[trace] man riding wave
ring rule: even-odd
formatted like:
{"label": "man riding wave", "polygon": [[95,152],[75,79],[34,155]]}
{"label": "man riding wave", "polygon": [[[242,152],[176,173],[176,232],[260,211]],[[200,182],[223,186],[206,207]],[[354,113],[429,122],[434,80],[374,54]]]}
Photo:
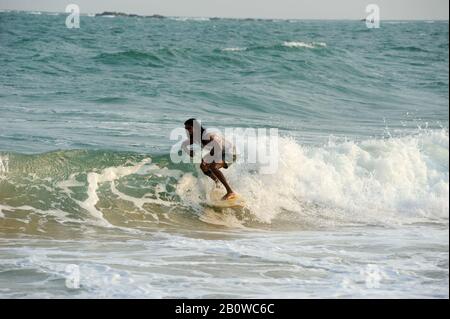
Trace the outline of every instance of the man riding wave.
{"label": "man riding wave", "polygon": [[190,157],[194,157],[194,151],[188,148],[195,144],[200,145],[201,149],[208,152],[202,159],[200,166],[200,168],[205,175],[209,177],[218,185],[219,181],[223,184],[227,192],[222,198],[224,200],[232,199],[236,197],[236,193],[231,188],[222,172],[219,170],[223,168],[227,169],[236,159],[236,150],[234,145],[223,137],[219,132],[206,130],[196,119],[192,118],[187,120],[184,124],[189,138],[183,142],[181,147]]}

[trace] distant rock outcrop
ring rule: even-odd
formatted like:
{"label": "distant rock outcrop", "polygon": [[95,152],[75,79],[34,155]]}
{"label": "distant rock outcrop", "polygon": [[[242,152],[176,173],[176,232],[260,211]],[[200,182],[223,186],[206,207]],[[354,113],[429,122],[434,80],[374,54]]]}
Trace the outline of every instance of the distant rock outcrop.
{"label": "distant rock outcrop", "polygon": [[121,12],[105,11],[104,12],[95,14],[96,17],[107,16],[112,17],[110,16],[119,17],[139,17],[152,18],[163,19],[166,17],[161,15],[156,14],[149,16],[143,16],[135,14],[129,14]]}
{"label": "distant rock outcrop", "polygon": [[122,12],[114,12],[106,11],[104,12],[95,14],[95,16],[125,16],[127,17],[132,16],[136,16],[138,15],[124,13]]}
{"label": "distant rock outcrop", "polygon": [[145,17],[150,18],[162,19],[166,18],[165,16],[157,14],[153,14],[155,15],[147,16]]}

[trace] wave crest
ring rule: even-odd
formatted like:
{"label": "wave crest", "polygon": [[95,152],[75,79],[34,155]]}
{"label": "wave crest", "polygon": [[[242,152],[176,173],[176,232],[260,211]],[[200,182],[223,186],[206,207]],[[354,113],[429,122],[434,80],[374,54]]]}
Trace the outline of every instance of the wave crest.
{"label": "wave crest", "polygon": [[[449,208],[449,142],[447,129],[396,138],[338,142],[332,140],[324,146],[304,146],[291,138],[283,137],[279,139],[279,166],[275,174],[263,174],[259,164],[237,163],[224,172],[234,189],[246,199],[247,208],[239,213],[227,210],[216,213],[202,205],[213,183],[190,164],[171,165],[167,156],[152,158],[152,164],[148,156],[134,154],[84,151],[65,151],[30,156],[9,153],[9,171],[0,181],[0,216],[9,228],[30,229],[30,224],[43,229],[47,223],[57,222],[64,226],[67,222],[89,223],[109,227],[144,228],[164,223],[175,225],[212,223],[231,226],[242,225],[258,227],[262,224],[308,227],[315,227],[362,224],[393,226],[408,223],[427,222],[448,224]],[[43,218],[46,222],[36,223],[36,218]],[[18,223],[25,223],[24,227],[17,227]]]}
{"label": "wave crest", "polygon": [[284,41],[283,46],[291,48],[305,48],[312,49],[319,48],[323,48],[327,47],[327,44],[324,42],[299,42],[293,41],[291,42],[285,42]]}

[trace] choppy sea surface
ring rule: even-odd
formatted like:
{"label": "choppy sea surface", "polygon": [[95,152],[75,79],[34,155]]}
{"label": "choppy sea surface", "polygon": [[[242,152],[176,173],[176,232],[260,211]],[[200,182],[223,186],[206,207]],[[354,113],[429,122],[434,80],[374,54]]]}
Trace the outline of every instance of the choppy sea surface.
{"label": "choppy sea surface", "polygon": [[[66,29],[66,15],[41,12],[0,12],[0,298],[449,298],[449,145],[448,122],[449,66],[448,21],[382,21],[380,29],[369,29],[360,21],[253,20],[182,18],[96,17],[82,14],[79,29]],[[204,126],[223,128],[279,128],[278,169],[272,174],[264,174],[258,166],[238,162],[224,172],[232,185],[246,200],[246,208],[215,208],[203,205],[212,185],[194,164],[176,164],[170,161],[170,132],[192,116],[202,119]]]}

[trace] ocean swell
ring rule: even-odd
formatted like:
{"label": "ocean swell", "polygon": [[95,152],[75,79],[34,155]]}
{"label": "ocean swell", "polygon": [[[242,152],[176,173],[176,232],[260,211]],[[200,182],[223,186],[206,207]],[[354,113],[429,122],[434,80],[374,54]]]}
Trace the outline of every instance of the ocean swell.
{"label": "ocean swell", "polygon": [[[224,172],[233,187],[246,199],[247,207],[243,210],[205,208],[203,204],[213,185],[193,164],[174,165],[164,157],[155,157],[126,153],[115,153],[84,151],[68,151],[28,156],[9,153],[9,170],[0,180],[0,216],[5,224],[34,224],[34,218],[64,222],[75,220],[108,227],[112,226],[145,228],[151,224],[154,228],[159,223],[175,225],[189,221],[195,228],[207,223],[229,226],[264,227],[263,225],[279,225],[283,220],[303,228],[332,227],[358,224],[392,226],[419,222],[448,224],[449,206],[449,183],[448,130],[441,130],[394,138],[365,140],[361,142],[332,140],[324,146],[305,146],[286,136],[279,139],[278,169],[272,174],[264,174],[259,164],[247,164],[244,157]],[[215,221],[205,215],[213,213]]]}

